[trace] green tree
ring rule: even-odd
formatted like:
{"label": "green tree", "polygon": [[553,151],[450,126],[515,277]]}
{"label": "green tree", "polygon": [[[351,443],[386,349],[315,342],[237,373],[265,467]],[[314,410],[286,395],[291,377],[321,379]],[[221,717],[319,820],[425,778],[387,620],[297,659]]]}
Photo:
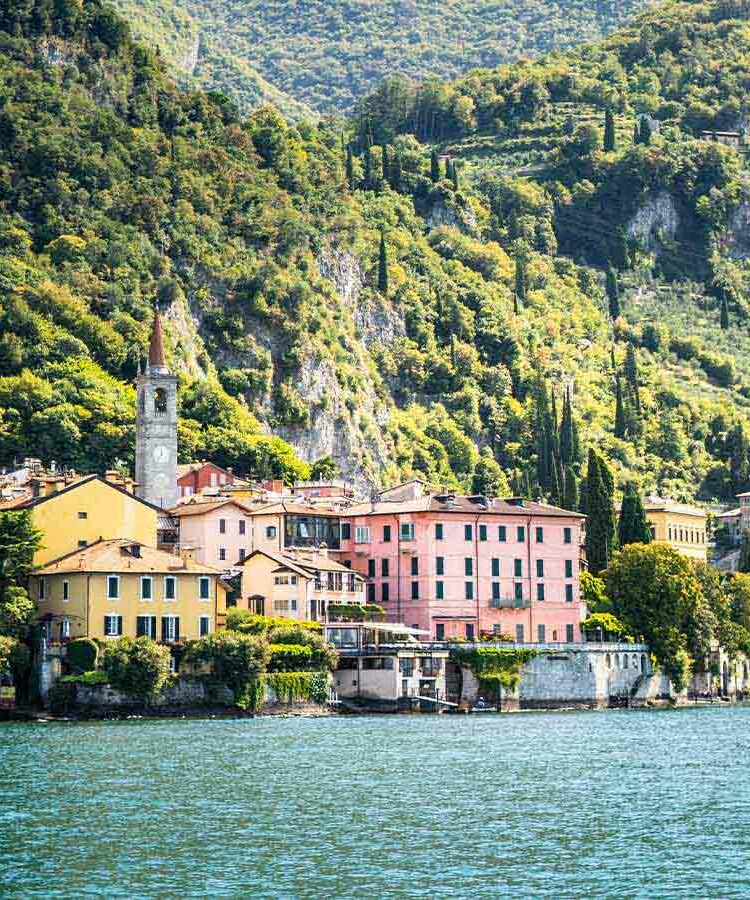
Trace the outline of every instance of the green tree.
{"label": "green tree", "polygon": [[387,298],[389,289],[388,268],[388,264],[387,251],[384,232],[381,232],[380,240],[378,264],[378,291]]}
{"label": "green tree", "polygon": [[453,186],[454,191],[458,192],[460,187],[457,166],[455,161],[452,161],[451,166],[451,172],[450,176]]}
{"label": "green tree", "polygon": [[440,169],[439,159],[437,151],[435,150],[431,151],[430,165],[430,172],[431,180],[435,183],[439,181],[441,176]]}
{"label": "green tree", "polygon": [[382,155],[381,159],[382,169],[382,179],[384,185],[389,183],[389,166],[388,145],[383,143],[382,148]]}
{"label": "green tree", "polygon": [[615,410],[614,433],[615,437],[621,439],[625,438],[627,431],[627,423],[625,415],[621,382],[618,375],[615,380],[615,395],[616,401]]}
{"label": "green tree", "polygon": [[250,704],[250,687],[265,671],[270,660],[269,644],[264,637],[241,634],[237,632],[226,631],[216,633],[201,639],[189,647],[186,656],[192,661],[210,664],[215,677],[226,684],[233,690],[236,705],[240,708],[247,708]]}
{"label": "green tree", "polygon": [[730,324],[729,313],[729,307],[726,293],[722,291],[720,313],[720,326],[722,330],[727,330]]}
{"label": "green tree", "polygon": [[616,137],[614,116],[610,108],[605,109],[605,121],[603,147],[605,152],[612,152],[616,150]]}
{"label": "green tree", "polygon": [[400,155],[396,153],[393,158],[390,170],[390,186],[395,191],[400,191],[402,187],[402,164]]}
{"label": "green tree", "polygon": [[480,456],[473,474],[471,488],[472,494],[485,496],[491,498],[509,495],[510,490],[507,478],[501,467],[494,458],[489,448],[484,448]]}
{"label": "green tree", "polygon": [[652,129],[649,121],[647,117],[643,115],[640,122],[640,132],[639,136],[641,145],[651,145]]}
{"label": "green tree", "polygon": [[346,152],[346,177],[350,189],[354,189],[354,171],[353,154],[351,146],[348,146]]}
{"label": "green tree", "polygon": [[579,500],[578,493],[578,483],[575,472],[572,465],[565,466],[564,477],[564,486],[562,502],[563,509],[574,511],[578,509]]}
{"label": "green tree", "polygon": [[105,647],[102,660],[102,667],[107,674],[113,687],[144,702],[149,702],[165,687],[170,677],[170,649],[146,637],[131,638],[123,637]]}
{"label": "green tree", "polygon": [[610,264],[606,271],[605,286],[609,304],[609,315],[614,322],[620,316],[621,312],[620,306],[618,277],[614,268]]}
{"label": "green tree", "polygon": [[627,347],[624,368],[624,372],[631,396],[635,414],[638,418],[640,425],[641,409],[638,364],[636,352],[634,345],[630,342]]}
{"label": "green tree", "polygon": [[585,507],[582,511],[587,515],[586,536],[585,544],[589,570],[595,575],[606,569],[616,545],[615,516],[612,498],[613,490],[612,477],[605,462],[590,448],[585,483]]}
{"label": "green tree", "polygon": [[42,546],[42,533],[34,527],[30,513],[26,511],[0,511],[0,634],[21,638],[26,632],[27,627],[33,617],[35,607],[26,590],[26,583],[33,566],[34,553]]}
{"label": "green tree", "polygon": [[633,483],[629,483],[626,487],[624,492],[619,521],[618,537],[620,547],[633,543],[651,543],[652,535],[639,492]]}
{"label": "green tree", "polygon": [[330,481],[336,478],[339,473],[339,467],[335,460],[330,456],[324,456],[315,461],[312,465],[310,471],[310,480],[321,481]]}
{"label": "green tree", "polygon": [[526,258],[524,253],[520,251],[516,253],[515,262],[515,277],[514,308],[515,314],[518,315],[527,298],[527,286],[528,282]]}
{"label": "green tree", "polygon": [[737,571],[746,574],[750,574],[750,530],[744,529],[742,535],[740,553],[737,566]]}
{"label": "green tree", "polygon": [[633,144],[640,144],[640,132],[638,120],[636,119],[633,130]]}
{"label": "green tree", "polygon": [[657,542],[650,544],[630,544],[617,553],[611,562],[604,576],[608,595],[615,615],[628,626],[633,635],[643,635],[658,663],[678,691],[686,688],[693,666],[688,635],[690,623],[701,615],[701,607],[705,606],[700,585],[691,561],[669,545]]}

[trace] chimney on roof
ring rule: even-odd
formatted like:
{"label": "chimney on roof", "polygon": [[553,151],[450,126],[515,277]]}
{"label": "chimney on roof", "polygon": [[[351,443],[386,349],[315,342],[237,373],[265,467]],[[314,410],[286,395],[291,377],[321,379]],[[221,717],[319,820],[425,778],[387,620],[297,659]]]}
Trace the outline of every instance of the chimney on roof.
{"label": "chimney on roof", "polygon": [[191,546],[182,546],[182,544],[179,548],[179,555],[183,562],[194,561],[195,557],[196,549]]}
{"label": "chimney on roof", "polygon": [[324,542],[318,546],[317,551],[320,557],[324,558],[328,558],[328,549],[327,544]]}

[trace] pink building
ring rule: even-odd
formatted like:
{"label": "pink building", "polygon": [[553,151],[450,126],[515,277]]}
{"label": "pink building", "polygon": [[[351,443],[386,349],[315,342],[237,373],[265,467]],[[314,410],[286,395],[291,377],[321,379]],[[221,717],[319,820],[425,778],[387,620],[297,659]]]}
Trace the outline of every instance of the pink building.
{"label": "pink building", "polygon": [[586,614],[580,596],[579,569],[582,515],[540,503],[514,498],[503,500],[431,492],[422,482],[416,481],[382,493],[377,501],[352,507],[342,515],[339,559],[367,578],[366,600],[384,606],[389,617],[427,631],[437,640],[458,637],[478,640],[483,632],[502,633],[522,642],[580,642],[580,623]]}
{"label": "pink building", "polygon": [[215,567],[228,574],[239,572],[239,563],[251,552],[253,545],[250,510],[235,500],[229,499],[218,499],[212,502],[189,502],[176,507],[170,511],[170,516],[178,520],[180,546],[193,548],[198,562]]}

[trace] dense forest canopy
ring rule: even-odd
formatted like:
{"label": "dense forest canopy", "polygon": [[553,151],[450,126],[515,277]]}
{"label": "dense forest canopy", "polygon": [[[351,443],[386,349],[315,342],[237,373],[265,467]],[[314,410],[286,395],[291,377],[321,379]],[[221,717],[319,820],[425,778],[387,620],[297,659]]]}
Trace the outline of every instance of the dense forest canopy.
{"label": "dense forest canopy", "polygon": [[[288,123],[270,106],[244,117],[225,94],[178,90],[158,54],[135,41],[126,22],[99,0],[29,0],[0,6],[0,459],[30,452],[85,470],[133,463],[133,376],[145,349],[154,303],[165,315],[169,360],[181,377],[181,457],[209,456],[253,475],[307,476],[311,462],[331,454],[345,474],[371,484],[411,475],[476,492],[540,495],[573,506],[585,499],[584,461],[590,446],[608,460],[615,480],[682,498],[726,499],[749,484],[750,458],[746,433],[750,386],[744,222],[748,193],[744,154],[701,136],[702,128],[743,127],[741,55],[747,25],[743,6],[716,2],[667,4],[602,44],[470,75],[456,82],[391,80],[361,103],[350,120]],[[678,29],[686,42],[668,52]]]}

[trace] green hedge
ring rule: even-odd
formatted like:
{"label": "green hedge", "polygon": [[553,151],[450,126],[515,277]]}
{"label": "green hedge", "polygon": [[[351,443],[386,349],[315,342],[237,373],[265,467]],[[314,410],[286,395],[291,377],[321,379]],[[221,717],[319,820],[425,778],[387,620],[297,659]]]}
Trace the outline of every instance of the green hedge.
{"label": "green hedge", "polygon": [[96,667],[98,655],[98,646],[94,640],[83,637],[72,640],[67,644],[66,653],[67,661],[71,668],[75,672],[92,672]]}

